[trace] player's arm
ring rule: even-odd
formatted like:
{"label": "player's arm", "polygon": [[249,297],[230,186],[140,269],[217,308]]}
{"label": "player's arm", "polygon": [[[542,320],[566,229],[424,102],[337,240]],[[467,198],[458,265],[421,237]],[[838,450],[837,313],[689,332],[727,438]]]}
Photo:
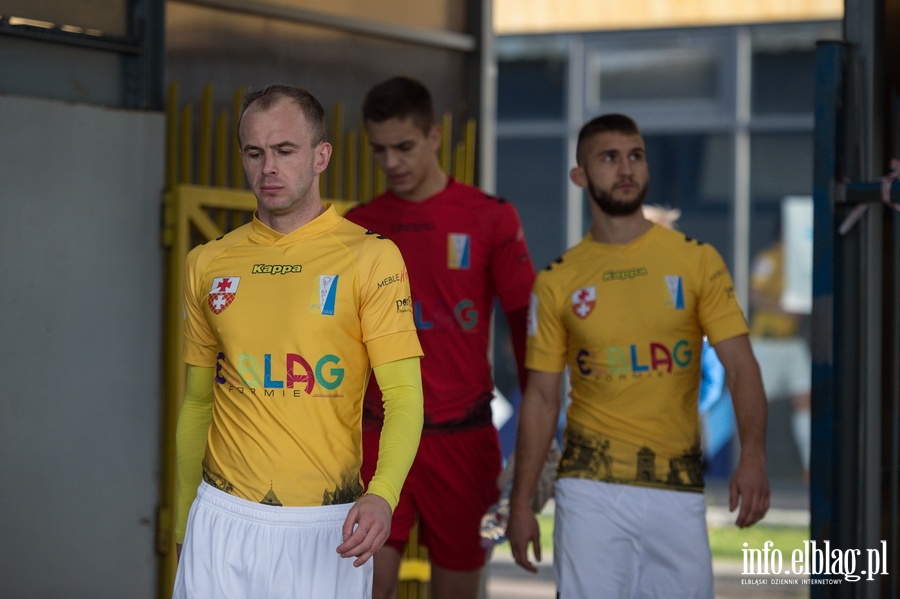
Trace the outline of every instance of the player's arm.
{"label": "player's arm", "polygon": [[730,484],[730,508],[733,512],[741,504],[736,523],[739,527],[751,526],[764,517],[769,508],[770,492],[766,469],[766,449],[767,403],[758,364],[753,354],[747,335],[741,335],[718,342],[715,346],[716,352],[726,371],[726,379],[731,393],[737,424],[740,443],[740,458]]}
{"label": "player's arm", "polygon": [[537,573],[537,568],[528,560],[528,544],[532,542],[535,560],[541,562],[541,554],[539,528],[531,506],[531,499],[544,466],[549,448],[557,426],[560,407],[560,393],[561,373],[554,373],[529,370],[527,383],[520,407],[518,433],[516,445],[514,482],[510,498],[510,512],[507,534],[516,563],[527,570]]}
{"label": "player's arm", "polygon": [[518,378],[519,388],[524,392],[527,380],[528,372],[524,365],[525,361],[527,330],[527,325],[528,305],[513,310],[506,313],[509,329],[511,342],[515,359]]}
{"label": "player's arm", "polygon": [[496,290],[507,319],[515,362],[519,389],[524,393],[527,376],[525,364],[527,316],[531,292],[535,277],[535,272],[526,242],[523,228],[517,212],[511,203],[505,203],[494,223],[494,230],[491,236],[495,244],[492,250],[490,267],[492,283]]}
{"label": "player's arm", "polygon": [[375,376],[382,393],[385,410],[385,417],[381,435],[377,466],[366,495],[360,498],[349,512],[343,527],[343,542],[336,551],[343,557],[355,557],[354,566],[361,566],[383,545],[389,535],[392,512],[399,500],[400,491],[417,452],[424,419],[423,410],[423,395],[419,357],[410,357],[374,367]]}
{"label": "player's arm", "polygon": [[214,368],[188,365],[185,394],[176,429],[176,463],[178,487],[176,509],[175,541],[178,548],[184,542],[188,513],[202,478],[202,462],[205,454],[209,427],[212,417],[214,374]]}
{"label": "player's arm", "polygon": [[411,357],[374,367],[375,377],[383,396],[385,416],[380,441],[379,454],[375,473],[368,487],[368,492],[385,498],[393,510],[399,501],[400,491],[416,454],[423,425],[423,392],[419,357]]}

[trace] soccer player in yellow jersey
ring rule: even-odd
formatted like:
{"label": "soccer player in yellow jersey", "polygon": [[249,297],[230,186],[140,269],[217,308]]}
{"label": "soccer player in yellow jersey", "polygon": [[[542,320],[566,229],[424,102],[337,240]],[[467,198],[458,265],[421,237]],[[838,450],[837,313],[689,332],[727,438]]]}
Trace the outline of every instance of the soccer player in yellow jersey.
{"label": "soccer player in yellow jersey", "polygon": [[636,123],[626,115],[608,114],[589,121],[580,131],[570,179],[589,194],[592,227],[582,241],[538,274],[532,293],[526,359],[528,381],[521,406],[514,482],[507,533],[516,563],[535,572],[527,548],[531,544],[535,560],[541,557],[538,525],[529,503],[557,423],[563,370],[570,370],[571,398],[555,492],[554,565],[560,599],[591,597],[654,597],[713,598],[713,578],[706,526],[697,407],[703,337],[707,337],[724,365],[737,419],[741,455],[730,484],[730,509],[740,508],[735,523],[742,528],[758,522],[769,508],[769,486],[765,468],[766,401],[758,367],[749,343],[747,326],[726,267],[715,248],[648,221],[640,210],[650,181],[644,142]]}
{"label": "soccer player in yellow jersey", "polygon": [[[240,151],[248,181],[258,203],[252,222],[191,251],[185,262],[185,360],[188,365],[186,393],[176,436],[180,503],[175,535],[180,555],[174,595],[178,599],[221,597],[319,598],[371,598],[372,555],[382,546],[390,530],[392,512],[417,449],[423,420],[420,348],[414,324],[407,271],[396,245],[342,218],[319,198],[319,175],[328,165],[332,149],[325,139],[324,109],[308,91],[288,85],[273,85],[246,95],[239,126]],[[362,400],[372,370],[384,394],[385,418],[376,471],[365,495],[360,477]]]}
{"label": "soccer player in yellow jersey", "polygon": [[790,399],[792,407],[792,430],[801,461],[803,481],[808,483],[811,436],[811,358],[808,343],[802,331],[803,315],[787,310],[781,301],[785,286],[785,251],[783,242],[778,240],[755,257],[752,264],[750,280],[750,298],[751,310],[750,333],[752,346],[760,365],[768,401]]}

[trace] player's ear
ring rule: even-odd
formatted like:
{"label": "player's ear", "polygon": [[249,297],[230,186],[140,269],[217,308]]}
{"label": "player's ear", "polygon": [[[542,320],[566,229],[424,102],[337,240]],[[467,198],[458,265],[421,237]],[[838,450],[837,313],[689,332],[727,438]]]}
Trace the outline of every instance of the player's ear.
{"label": "player's ear", "polygon": [[332,152],[332,147],[330,143],[322,141],[324,142],[319,143],[314,150],[315,160],[315,173],[318,174],[324,171],[328,166]]}
{"label": "player's ear", "polygon": [[569,176],[570,180],[576,185],[581,188],[587,188],[587,178],[583,168],[580,166],[575,166],[570,169]]}
{"label": "player's ear", "polygon": [[430,147],[436,151],[440,148],[443,140],[442,137],[442,130],[441,125],[435,124],[431,126],[426,135]]}

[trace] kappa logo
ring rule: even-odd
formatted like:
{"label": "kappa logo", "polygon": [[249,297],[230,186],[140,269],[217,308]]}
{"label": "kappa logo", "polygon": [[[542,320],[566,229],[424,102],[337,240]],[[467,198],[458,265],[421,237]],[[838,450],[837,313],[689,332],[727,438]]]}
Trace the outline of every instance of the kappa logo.
{"label": "kappa logo", "polygon": [[213,281],[208,296],[208,305],[215,315],[221,314],[233,301],[236,295],[238,288],[240,277],[216,277]]}
{"label": "kappa logo", "polygon": [[572,309],[576,316],[582,319],[587,318],[592,312],[596,305],[596,286],[590,286],[578,290],[573,293],[571,297],[572,303]]}

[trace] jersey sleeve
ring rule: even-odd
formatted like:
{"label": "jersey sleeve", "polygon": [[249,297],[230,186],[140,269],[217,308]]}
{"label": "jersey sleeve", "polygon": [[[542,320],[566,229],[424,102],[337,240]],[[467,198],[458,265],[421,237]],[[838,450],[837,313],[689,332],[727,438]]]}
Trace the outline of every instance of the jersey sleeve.
{"label": "jersey sleeve", "polygon": [[701,291],[699,307],[700,321],[704,331],[712,345],[730,338],[749,333],[747,322],[735,293],[733,280],[725,264],[717,250],[709,245],[704,245],[701,266]]}
{"label": "jersey sleeve", "polygon": [[529,305],[525,367],[531,370],[555,373],[562,372],[565,368],[567,341],[567,333],[560,314],[559,301],[555,296],[553,287],[547,276],[547,271],[542,271],[536,278]]}
{"label": "jersey sleeve", "polygon": [[408,272],[400,252],[394,243],[380,236],[370,236],[361,256],[360,265],[360,317],[363,341],[366,345],[371,365],[375,367],[389,362],[423,355],[415,327]]}
{"label": "jersey sleeve", "polygon": [[522,225],[515,207],[507,201],[503,201],[499,206],[501,210],[499,217],[495,219],[495,229],[492,236],[494,241],[490,267],[492,280],[503,310],[508,314],[525,307],[529,304],[529,298],[535,275],[533,264],[528,250]]}
{"label": "jersey sleeve", "polygon": [[524,390],[526,378],[526,370],[524,365],[526,341],[526,315],[535,275],[532,261],[529,254],[522,225],[515,207],[510,203],[502,201],[500,205],[502,217],[495,220],[496,230],[492,237],[495,243],[492,253],[490,268],[492,283],[507,319],[520,389]]}
{"label": "jersey sleeve", "polygon": [[207,367],[215,365],[217,343],[205,317],[203,307],[210,290],[200,289],[202,245],[192,250],[185,259],[185,267],[183,296],[184,320],[184,344],[183,355],[185,362],[193,365]]}

